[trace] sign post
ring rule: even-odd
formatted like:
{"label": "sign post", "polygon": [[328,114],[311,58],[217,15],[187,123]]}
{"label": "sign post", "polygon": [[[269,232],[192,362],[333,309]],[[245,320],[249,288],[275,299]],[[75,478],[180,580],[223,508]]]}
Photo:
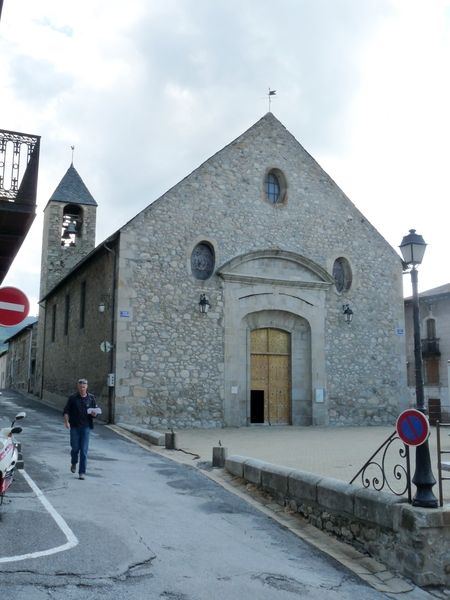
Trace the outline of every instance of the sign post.
{"label": "sign post", "polygon": [[0,288],[0,326],[13,326],[21,323],[28,316],[29,310],[29,302],[27,296],[19,289],[11,287]]}

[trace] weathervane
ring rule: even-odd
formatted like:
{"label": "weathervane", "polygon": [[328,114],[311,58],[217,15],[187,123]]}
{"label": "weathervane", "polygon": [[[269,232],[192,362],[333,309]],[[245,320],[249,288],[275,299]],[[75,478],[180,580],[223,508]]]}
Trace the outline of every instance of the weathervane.
{"label": "weathervane", "polygon": [[268,96],[269,110],[270,113],[271,111],[271,102],[272,96],[275,96],[276,94],[276,90],[271,90],[269,86]]}
{"label": "weathervane", "polygon": [[74,152],[75,146],[73,145],[69,146],[71,147],[72,153],[72,165],[73,167]]}

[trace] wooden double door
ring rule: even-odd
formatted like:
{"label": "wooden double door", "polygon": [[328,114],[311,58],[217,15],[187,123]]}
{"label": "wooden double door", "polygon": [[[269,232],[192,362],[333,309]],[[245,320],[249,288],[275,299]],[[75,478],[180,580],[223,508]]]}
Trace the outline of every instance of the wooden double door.
{"label": "wooden double door", "polygon": [[291,342],[289,333],[279,329],[267,328],[252,330],[251,335],[251,374],[250,417],[250,423],[291,424]]}

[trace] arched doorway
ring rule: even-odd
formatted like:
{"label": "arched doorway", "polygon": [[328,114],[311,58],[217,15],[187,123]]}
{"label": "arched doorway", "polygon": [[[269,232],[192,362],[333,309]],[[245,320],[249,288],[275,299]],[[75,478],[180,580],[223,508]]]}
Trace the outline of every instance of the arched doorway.
{"label": "arched doorway", "polygon": [[251,331],[250,357],[251,369],[250,414],[250,423],[291,424],[291,342],[289,333],[280,329],[270,328],[262,328]]}

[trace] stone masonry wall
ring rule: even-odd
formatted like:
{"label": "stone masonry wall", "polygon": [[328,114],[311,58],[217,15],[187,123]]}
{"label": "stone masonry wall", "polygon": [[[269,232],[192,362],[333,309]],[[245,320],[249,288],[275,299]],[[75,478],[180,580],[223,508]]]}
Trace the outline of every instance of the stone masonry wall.
{"label": "stone masonry wall", "polygon": [[[31,363],[35,356],[35,335],[32,328],[26,327],[9,342],[7,357],[7,373],[6,386],[22,392],[28,392],[32,390],[33,382],[31,372]],[[36,330],[36,324],[32,327]]]}
{"label": "stone masonry wall", "polygon": [[[335,259],[344,256],[351,265],[353,282],[349,291],[339,295],[333,288],[327,294],[325,313],[326,374],[325,397],[330,423],[335,425],[392,423],[407,400],[404,337],[397,332],[403,327],[402,273],[400,258],[296,140],[272,115],[268,114],[249,130],[206,162],[127,224],[121,231],[119,305],[126,315],[118,322],[117,409],[121,421],[166,427],[223,426],[223,395],[230,392],[224,389],[224,344],[234,342],[223,338],[223,281],[216,275],[205,281],[194,279],[190,268],[190,255],[196,244],[205,239],[214,248],[217,268],[237,256],[263,249],[277,248],[307,257],[331,273]],[[273,205],[264,198],[264,176],[271,167],[284,172],[288,184],[285,204]],[[197,307],[200,293],[205,293],[212,305],[208,315],[199,315]],[[343,322],[342,304],[350,301],[354,314],[353,323],[348,326]]]}
{"label": "stone masonry wall", "polygon": [[[119,419],[125,422],[164,427],[217,427],[223,425],[223,333],[220,321],[221,289],[218,280],[205,285],[186,276],[187,263],[186,248],[181,247],[168,248],[163,223],[158,231],[143,224],[132,233],[127,231],[121,234],[119,297],[116,411]],[[207,315],[199,314],[198,307],[200,293],[206,290],[213,308]],[[142,249],[137,252],[138,244]],[[121,312],[128,315],[121,317]]]}
{"label": "stone masonry wall", "polygon": [[450,540],[450,512],[447,508],[430,510],[412,507],[402,498],[386,493],[355,487],[342,481],[241,456],[230,456],[225,462],[225,468],[234,475],[240,477],[270,493],[278,503],[299,513],[313,525],[373,556],[414,581],[418,586],[450,586],[450,559],[448,551]]}
{"label": "stone masonry wall", "polygon": [[[104,249],[74,273],[69,282],[49,296],[46,301],[44,362],[42,395],[44,400],[61,408],[69,394],[76,390],[76,382],[79,377],[86,377],[89,382],[89,391],[94,394],[103,411],[103,419],[108,420],[108,398],[107,375],[111,370],[111,353],[101,352],[100,345],[102,341],[112,341],[112,306],[114,255]],[[84,281],[86,285],[85,316],[84,327],[81,327],[80,316],[81,290]],[[65,306],[66,295],[70,295],[70,313],[68,331],[64,334]],[[56,306],[56,323],[55,338],[52,342],[52,322],[53,306]],[[98,305],[102,300],[105,304],[105,312],[99,314]]]}

